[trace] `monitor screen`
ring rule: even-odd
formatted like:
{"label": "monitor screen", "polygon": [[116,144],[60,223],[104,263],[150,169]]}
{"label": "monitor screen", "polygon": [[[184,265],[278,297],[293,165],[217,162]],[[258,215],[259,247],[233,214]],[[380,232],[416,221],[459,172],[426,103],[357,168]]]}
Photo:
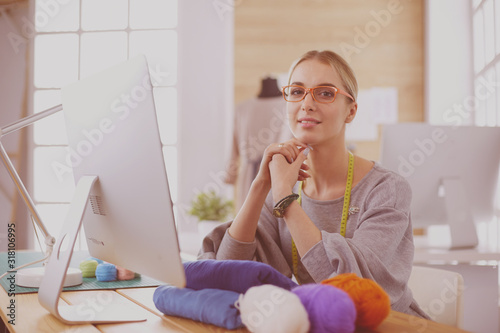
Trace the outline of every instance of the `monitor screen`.
{"label": "monitor screen", "polygon": [[100,259],[179,287],[185,284],[184,272],[180,255],[171,199],[158,127],[153,96],[153,89],[145,57],[142,55],[92,76],[62,88],[62,99],[69,145],[67,160],[71,162],[76,184],[84,175],[96,175],[98,179],[90,193],[90,198],[83,216],[83,226],[90,254]]}
{"label": "monitor screen", "polygon": [[434,126],[424,123],[400,123],[402,124],[386,125],[383,129],[381,159],[381,165],[402,175],[410,184],[413,192],[411,209],[413,228],[420,228],[438,224],[447,224],[451,227],[464,216],[469,216],[473,222],[490,222],[494,216],[499,171],[500,151],[497,146],[500,141],[500,128],[460,126],[461,127]]}

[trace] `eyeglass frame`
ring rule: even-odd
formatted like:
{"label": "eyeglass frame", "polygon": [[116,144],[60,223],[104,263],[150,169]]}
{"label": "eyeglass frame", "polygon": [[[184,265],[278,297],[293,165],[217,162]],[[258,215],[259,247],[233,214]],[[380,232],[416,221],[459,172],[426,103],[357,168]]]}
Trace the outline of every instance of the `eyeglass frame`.
{"label": "eyeglass frame", "polygon": [[[307,88],[303,86],[297,85],[288,85],[282,87],[282,94],[285,101],[294,103],[296,102],[300,102],[304,100],[308,92],[312,96],[313,100],[319,103],[324,104],[328,104],[332,103],[336,100],[337,94],[338,93],[339,93],[350,98],[351,100],[355,102],[355,99],[348,93],[336,87],[332,86],[318,86],[311,88]],[[335,94],[331,102],[321,102],[316,99],[314,95],[314,90],[318,88],[330,88],[334,90]],[[287,100],[285,96],[285,88],[296,87],[300,88],[305,89],[305,91],[304,95],[300,100],[292,101]]]}

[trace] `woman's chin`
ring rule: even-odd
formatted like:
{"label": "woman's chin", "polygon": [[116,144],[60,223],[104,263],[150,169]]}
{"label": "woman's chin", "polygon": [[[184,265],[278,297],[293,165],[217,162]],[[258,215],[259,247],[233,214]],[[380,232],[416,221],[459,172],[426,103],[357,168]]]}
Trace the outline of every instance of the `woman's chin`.
{"label": "woman's chin", "polygon": [[304,144],[314,145],[318,143],[318,138],[312,135],[309,135],[301,133],[293,133],[294,137],[301,142],[306,143]]}

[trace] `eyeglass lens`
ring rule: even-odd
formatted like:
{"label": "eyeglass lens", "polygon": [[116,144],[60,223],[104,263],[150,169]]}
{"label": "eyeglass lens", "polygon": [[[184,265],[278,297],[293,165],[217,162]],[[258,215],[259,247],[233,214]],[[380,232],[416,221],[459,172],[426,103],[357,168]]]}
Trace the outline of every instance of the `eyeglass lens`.
{"label": "eyeglass lens", "polygon": [[[313,90],[314,97],[318,102],[323,103],[328,103],[332,102],[335,98],[336,92],[334,88],[330,87],[314,87]],[[306,93],[306,89],[303,87],[294,86],[290,86],[285,88],[285,100],[292,102],[299,101],[303,99]]]}

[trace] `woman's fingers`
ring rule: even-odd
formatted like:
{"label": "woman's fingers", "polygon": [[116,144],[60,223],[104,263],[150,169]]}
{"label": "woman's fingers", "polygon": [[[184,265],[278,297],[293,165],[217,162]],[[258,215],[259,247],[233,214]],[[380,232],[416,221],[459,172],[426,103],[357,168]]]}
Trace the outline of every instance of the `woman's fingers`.
{"label": "woman's fingers", "polygon": [[307,144],[302,142],[295,138],[290,139],[292,140],[286,141],[292,143],[296,146],[299,146],[303,148],[304,150],[307,146]]}
{"label": "woman's fingers", "polygon": [[279,149],[279,153],[281,153],[286,158],[289,163],[293,163],[296,159],[298,155],[302,150],[306,148],[305,146],[300,145],[300,150],[297,145],[301,143],[296,140],[291,140],[286,142],[278,144],[277,147]]}
{"label": "woman's fingers", "polygon": [[287,144],[279,144],[278,146],[279,150],[278,152],[284,156],[288,162],[288,163],[292,163],[296,156],[295,153],[291,147]]}
{"label": "woman's fingers", "polygon": [[300,179],[298,180],[303,180],[311,177],[308,173],[303,170],[299,170],[299,178],[301,177],[304,179]]}

